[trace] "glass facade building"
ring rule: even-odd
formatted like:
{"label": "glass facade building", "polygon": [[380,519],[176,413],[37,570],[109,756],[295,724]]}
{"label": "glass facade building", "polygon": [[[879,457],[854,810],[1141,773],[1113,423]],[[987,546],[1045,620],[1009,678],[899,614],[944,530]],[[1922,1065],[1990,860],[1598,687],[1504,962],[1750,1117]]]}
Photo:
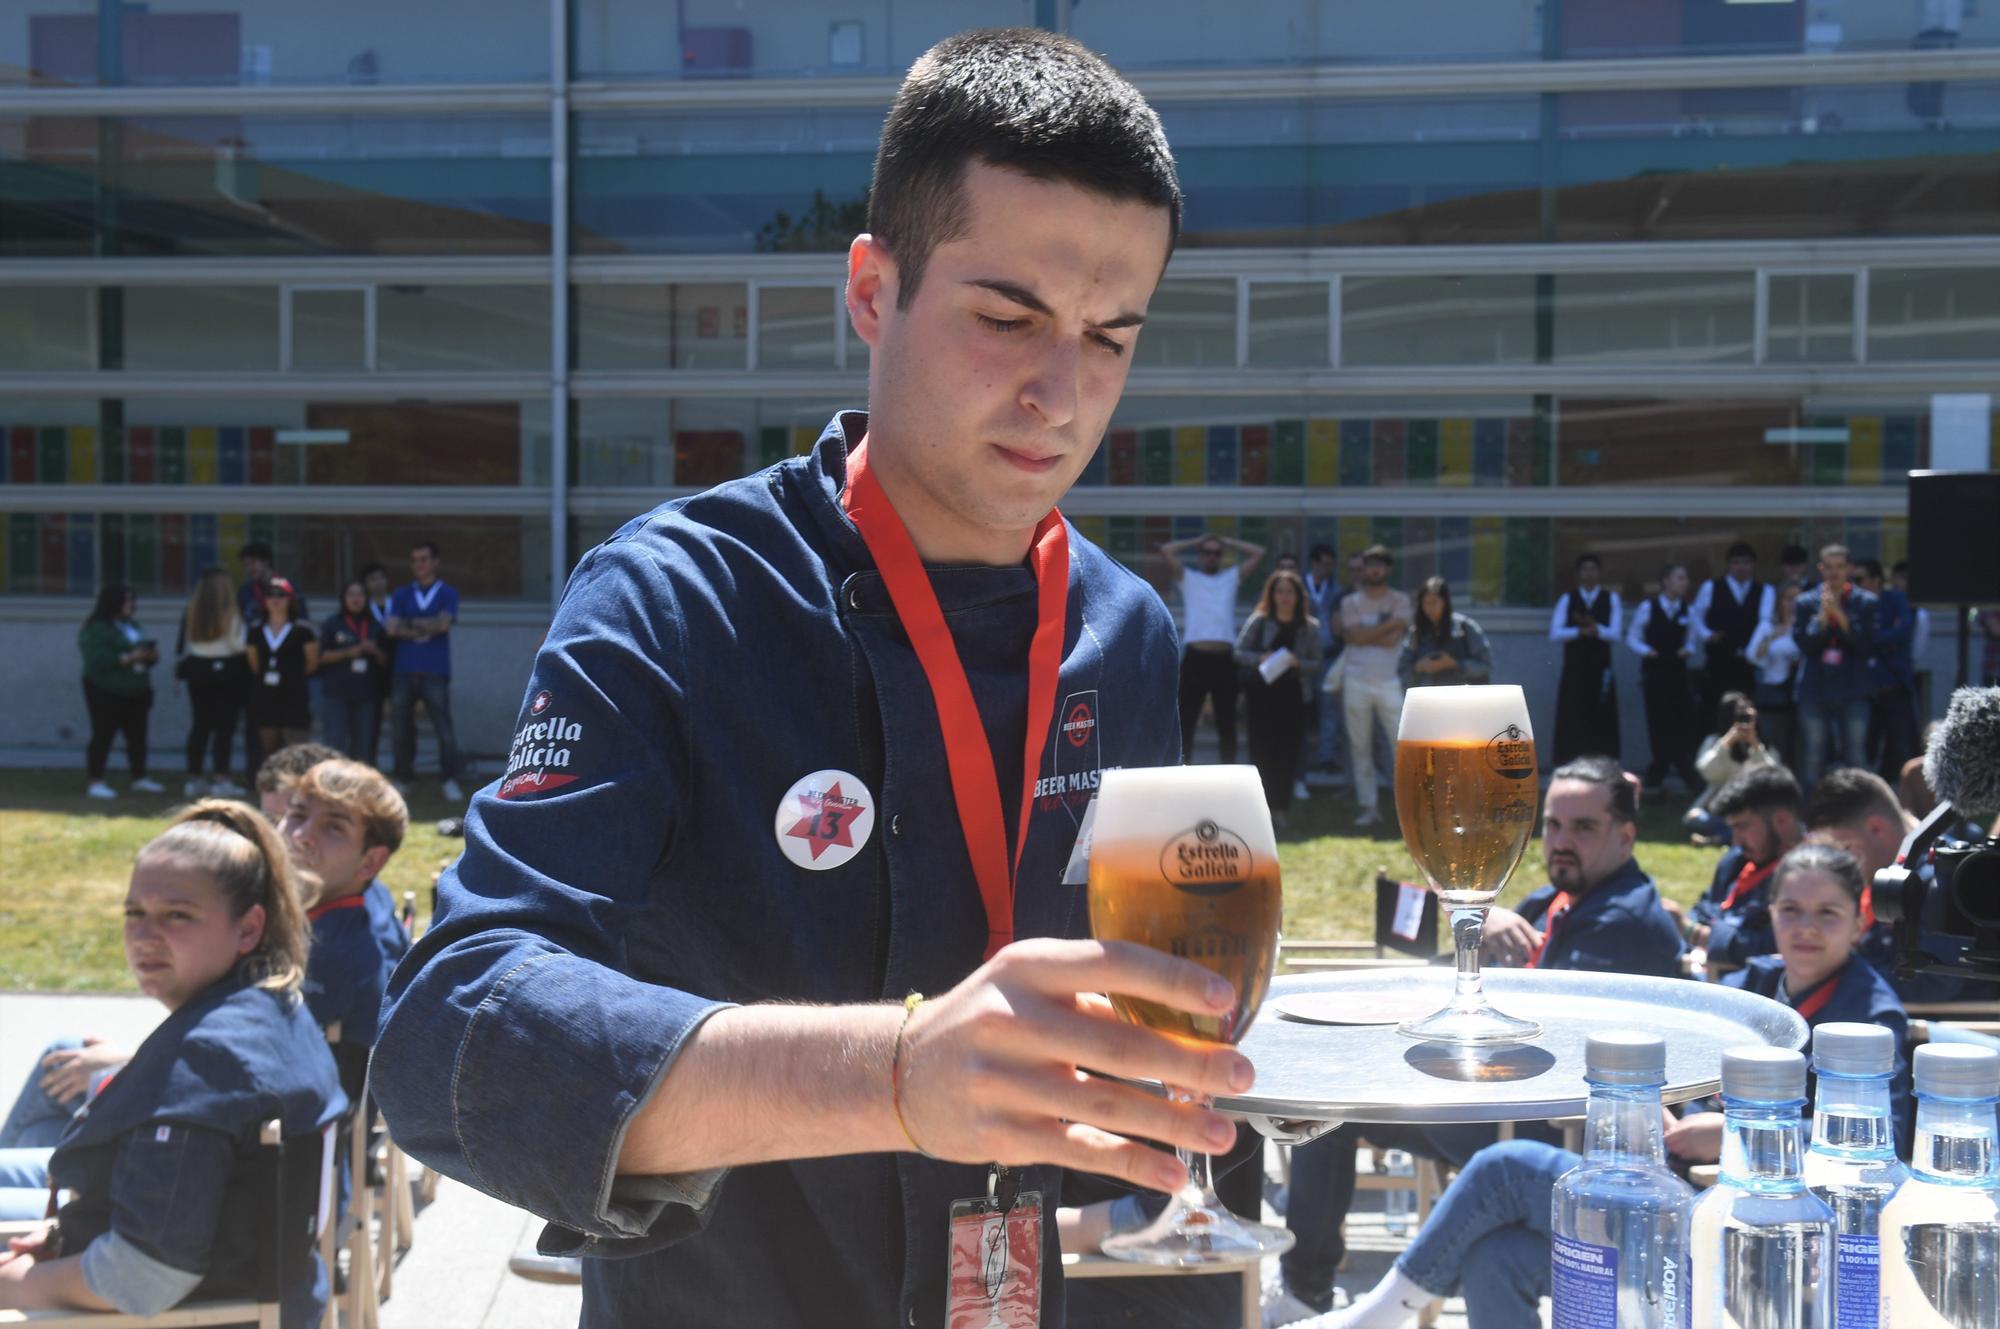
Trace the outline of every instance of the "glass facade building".
{"label": "glass facade building", "polygon": [[1185,0],[982,0],[824,5],[797,0],[352,0],[329,9],[267,0],[30,0],[0,17],[0,619],[119,578],[167,596],[256,536],[319,598],[371,558],[398,565],[411,537],[436,536],[467,598],[545,609],[578,553],[650,504],[801,451],[836,407],[864,402],[867,359],[840,306],[844,246],[862,225],[875,138],[902,69],[933,40],[969,25],[1035,23],[1070,31],[1133,76],[1164,117],[1188,195],[1187,220],[1107,440],[1065,508],[1085,531],[1138,568],[1156,543],[1208,526],[1284,549],[1394,545],[1403,586],[1437,571],[1469,606],[1543,608],[1586,547],[1635,595],[1674,557],[1706,576],[1739,537],[1764,549],[1841,537],[1862,556],[1903,553],[1904,471],[1930,463],[1935,396],[1991,392],[2000,376],[2000,4],[1982,0],[1438,0],[1417,7],[1278,0],[1230,12]]}

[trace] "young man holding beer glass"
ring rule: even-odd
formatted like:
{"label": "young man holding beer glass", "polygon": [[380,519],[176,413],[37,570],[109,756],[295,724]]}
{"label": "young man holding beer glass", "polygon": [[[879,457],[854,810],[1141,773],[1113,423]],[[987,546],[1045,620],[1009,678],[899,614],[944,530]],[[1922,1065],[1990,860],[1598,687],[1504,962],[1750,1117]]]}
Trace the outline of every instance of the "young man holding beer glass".
{"label": "young man holding beer glass", "polygon": [[[1199,1096],[1247,1091],[1253,1070],[1234,1049],[1120,1021],[1103,992],[1213,1020],[1239,1006],[1237,987],[1194,960],[1132,943],[1087,941],[1083,890],[1064,881],[1084,813],[1105,769],[1170,765],[1179,758],[1173,625],[1153,591],[1075,533],[1053,508],[1103,438],[1178,224],[1181,194],[1157,116],[1115,72],[1069,38],[1021,28],[951,38],[917,61],[882,133],[866,233],[849,249],[847,311],[870,353],[869,411],[837,415],[811,454],[639,518],[581,561],[528,680],[507,776],[472,802],[465,855],[441,879],[437,920],[397,973],[374,1062],[375,1091],[401,1145],[442,1171],[550,1219],[542,1251],[584,1255],[584,1325],[933,1325],[999,1310],[1059,1325],[1063,1300],[1054,1220],[1064,1166],[1175,1191],[1187,1170],[1141,1138],[1202,1152],[1227,1146],[1233,1125],[1197,1102],[1171,1101],[1125,1082],[1155,1080]],[[968,1293],[947,1267],[983,1255],[1001,1276]]]}

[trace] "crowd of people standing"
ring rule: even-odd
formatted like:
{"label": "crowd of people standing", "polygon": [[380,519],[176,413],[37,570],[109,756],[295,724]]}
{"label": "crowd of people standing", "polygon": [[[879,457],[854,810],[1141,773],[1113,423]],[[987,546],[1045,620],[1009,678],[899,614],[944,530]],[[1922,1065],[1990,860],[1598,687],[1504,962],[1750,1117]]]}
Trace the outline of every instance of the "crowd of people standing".
{"label": "crowd of people standing", "polygon": [[[459,612],[458,592],[443,580],[439,548],[426,539],[410,549],[411,582],[391,592],[389,572],[379,563],[368,564],[342,586],[335,611],[315,624],[297,586],[274,568],[271,547],[256,541],[238,551],[244,578],[238,586],[219,565],[201,572],[180,617],[173,654],[173,687],[186,689],[191,715],[185,746],[185,795],[231,797],[245,791],[230,778],[239,730],[245,772],[257,770],[266,754],[311,739],[316,719],[329,748],[371,766],[377,765],[384,708],[390,711],[394,778],[405,790],[416,779],[416,707],[421,702],[437,741],[443,796],[454,804],[465,797],[457,782],[460,760],[451,713],[451,631]],[[113,584],[102,589],[78,638],[91,731],[86,751],[89,798],[110,800],[119,796],[106,777],[111,748],[124,739],[134,793],[166,792],[149,771],[149,720],[154,698],[153,672],[163,658],[158,644],[136,620],[136,600],[129,587]]]}

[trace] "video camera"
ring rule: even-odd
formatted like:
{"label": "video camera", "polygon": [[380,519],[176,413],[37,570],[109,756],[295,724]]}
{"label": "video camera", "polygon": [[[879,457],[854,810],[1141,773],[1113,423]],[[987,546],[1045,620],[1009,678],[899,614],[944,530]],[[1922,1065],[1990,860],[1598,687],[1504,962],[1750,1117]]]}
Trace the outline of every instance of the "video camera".
{"label": "video camera", "polygon": [[1871,896],[1876,917],[1895,924],[1895,962],[1899,972],[1941,974],[2000,982],[2000,838],[1983,834],[1973,820],[2000,812],[2000,687],[1958,690],[1925,758],[1924,775],[1939,799],[1938,807],[1903,841],[1896,863],[1876,873]]}

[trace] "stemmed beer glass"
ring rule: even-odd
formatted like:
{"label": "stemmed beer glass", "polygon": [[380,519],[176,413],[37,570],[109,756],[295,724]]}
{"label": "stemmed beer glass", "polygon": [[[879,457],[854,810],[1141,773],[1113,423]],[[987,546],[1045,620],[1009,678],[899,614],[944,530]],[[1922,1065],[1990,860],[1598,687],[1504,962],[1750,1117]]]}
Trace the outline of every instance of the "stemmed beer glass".
{"label": "stemmed beer glass", "polygon": [[[1089,901],[1093,935],[1096,939],[1135,942],[1194,961],[1232,981],[1238,996],[1234,1008],[1222,1014],[1198,1015],[1114,993],[1109,998],[1123,1019],[1195,1042],[1236,1044],[1257,1015],[1275,966],[1281,919],[1281,883],[1271,819],[1256,769],[1244,765],[1106,770],[1098,793],[1089,858]],[[1210,1179],[1209,1157],[1182,1152],[1190,1182],[1148,1227],[1104,1240],[1103,1254],[1128,1261],[1168,1265],[1235,1263],[1290,1249],[1292,1233],[1239,1220],[1220,1203]],[[1188,1103],[1197,1097],[1168,1086],[1171,1097]]]}
{"label": "stemmed beer glass", "polygon": [[1456,953],[1456,991],[1446,1006],[1429,1016],[1404,1022],[1398,1030],[1413,1038],[1451,1044],[1486,1044],[1529,1040],[1541,1034],[1541,1025],[1497,1011],[1484,997],[1479,949],[1487,910],[1520,861],[1536,822],[1539,797],[1534,741],[1523,691],[1516,685],[1420,687],[1407,691],[1401,716],[1396,761],[1396,805],[1407,848],[1449,914]]}

